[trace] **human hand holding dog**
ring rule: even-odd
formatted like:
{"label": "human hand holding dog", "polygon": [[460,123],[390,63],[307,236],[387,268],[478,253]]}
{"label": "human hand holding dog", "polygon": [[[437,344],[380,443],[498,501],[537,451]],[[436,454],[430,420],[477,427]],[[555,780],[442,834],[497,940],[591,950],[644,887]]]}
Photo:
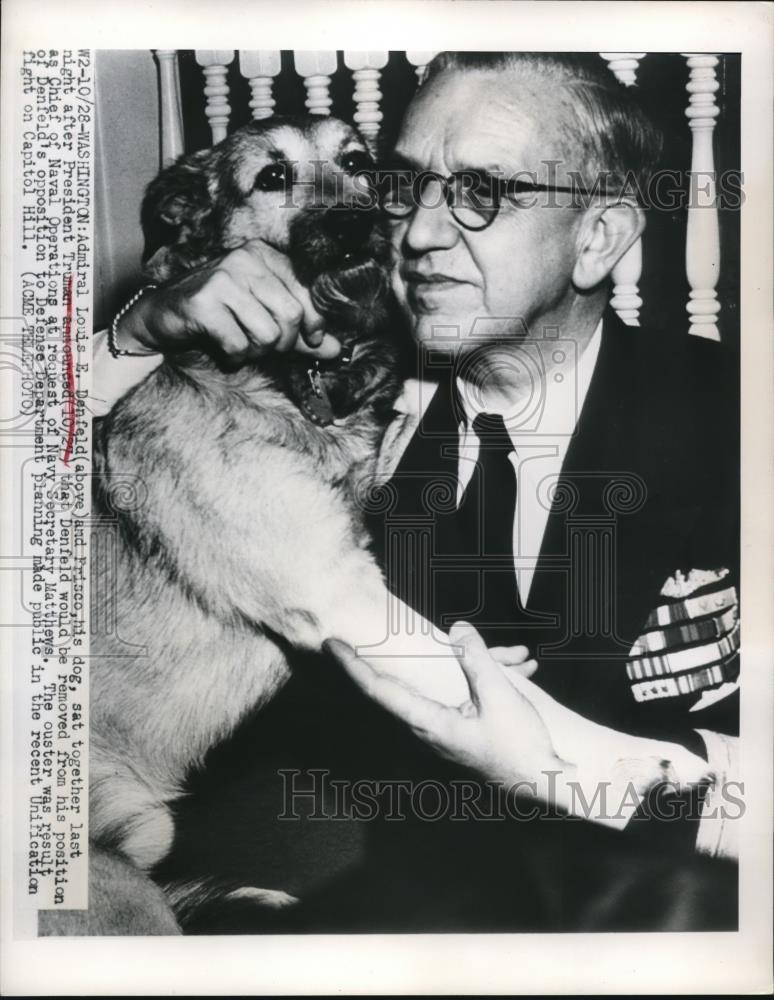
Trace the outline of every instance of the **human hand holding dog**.
{"label": "human hand holding dog", "polygon": [[122,349],[158,352],[189,348],[203,342],[214,348],[232,364],[238,366],[269,352],[295,350],[324,359],[337,356],[340,350],[338,340],[323,331],[323,319],[313,306],[308,291],[296,279],[288,257],[261,240],[254,238],[220,258],[144,294],[120,320],[118,332]]}

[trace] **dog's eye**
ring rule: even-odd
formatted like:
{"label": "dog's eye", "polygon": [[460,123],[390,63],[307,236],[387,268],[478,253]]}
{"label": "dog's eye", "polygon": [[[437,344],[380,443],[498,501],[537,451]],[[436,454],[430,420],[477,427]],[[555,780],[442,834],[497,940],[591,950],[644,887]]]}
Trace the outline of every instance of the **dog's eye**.
{"label": "dog's eye", "polygon": [[292,165],[287,163],[276,163],[267,165],[258,174],[255,181],[254,188],[261,191],[275,191],[286,190],[293,182],[293,174]]}
{"label": "dog's eye", "polygon": [[374,165],[373,161],[367,152],[359,150],[353,150],[346,153],[342,159],[342,167],[345,172],[351,174],[372,170]]}

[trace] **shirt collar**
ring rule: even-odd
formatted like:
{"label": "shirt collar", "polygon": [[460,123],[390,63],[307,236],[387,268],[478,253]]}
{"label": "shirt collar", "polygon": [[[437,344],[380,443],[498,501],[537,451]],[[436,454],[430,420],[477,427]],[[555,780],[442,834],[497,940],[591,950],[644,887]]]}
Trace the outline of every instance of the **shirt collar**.
{"label": "shirt collar", "polygon": [[[527,433],[560,434],[572,434],[594,372],[601,344],[603,322],[600,320],[591,338],[577,357],[577,346],[573,340],[544,341],[536,346],[534,365],[539,380],[538,364],[549,352],[555,366],[539,381],[535,382],[536,390],[531,400],[510,420],[506,421],[513,440]],[[437,384],[412,378],[405,381],[402,392],[393,404],[395,412],[406,415],[421,416],[427,408],[437,388]],[[470,398],[470,394],[462,393],[466,420],[469,425],[478,411]]]}

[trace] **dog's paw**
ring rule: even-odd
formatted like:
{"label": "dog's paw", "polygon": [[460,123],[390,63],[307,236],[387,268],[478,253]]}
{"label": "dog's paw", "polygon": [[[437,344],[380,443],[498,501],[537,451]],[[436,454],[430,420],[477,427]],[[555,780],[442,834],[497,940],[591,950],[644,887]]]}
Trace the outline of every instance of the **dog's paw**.
{"label": "dog's paw", "polygon": [[225,896],[225,901],[240,900],[245,900],[253,902],[258,906],[274,909],[279,909],[293,905],[298,902],[298,898],[280,890],[263,889],[254,887],[244,887],[230,892]]}
{"label": "dog's paw", "polygon": [[249,886],[234,888],[222,886],[218,889],[210,882],[205,891],[200,883],[197,892],[191,893],[191,883],[184,901],[179,901],[175,911],[185,934],[224,934],[269,933],[285,926],[289,915],[298,901],[295,897],[283,891]]}

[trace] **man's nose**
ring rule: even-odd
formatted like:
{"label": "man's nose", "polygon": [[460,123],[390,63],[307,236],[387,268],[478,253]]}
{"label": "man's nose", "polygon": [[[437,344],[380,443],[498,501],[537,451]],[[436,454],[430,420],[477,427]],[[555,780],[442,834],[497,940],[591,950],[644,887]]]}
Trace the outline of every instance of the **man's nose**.
{"label": "man's nose", "polygon": [[323,226],[325,233],[344,249],[356,249],[363,246],[367,241],[373,228],[375,220],[375,212],[364,209],[352,209],[342,205],[337,205],[326,210],[323,220]]}
{"label": "man's nose", "polygon": [[455,225],[445,198],[445,194],[439,181],[434,180],[426,183],[418,198],[403,238],[406,249],[418,253],[426,252],[435,249],[446,249],[454,245],[460,237],[459,228]]}

